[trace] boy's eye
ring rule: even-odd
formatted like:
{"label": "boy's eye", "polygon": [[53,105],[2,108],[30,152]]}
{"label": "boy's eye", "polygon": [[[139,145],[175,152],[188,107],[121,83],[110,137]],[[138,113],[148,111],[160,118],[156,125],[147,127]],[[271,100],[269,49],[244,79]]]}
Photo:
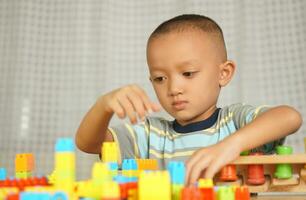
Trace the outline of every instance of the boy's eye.
{"label": "boy's eye", "polygon": [[159,83],[165,80],[167,78],[163,77],[156,77],[152,79],[154,80],[152,81]]}
{"label": "boy's eye", "polygon": [[184,75],[182,76],[191,77],[197,72],[183,72],[182,74]]}

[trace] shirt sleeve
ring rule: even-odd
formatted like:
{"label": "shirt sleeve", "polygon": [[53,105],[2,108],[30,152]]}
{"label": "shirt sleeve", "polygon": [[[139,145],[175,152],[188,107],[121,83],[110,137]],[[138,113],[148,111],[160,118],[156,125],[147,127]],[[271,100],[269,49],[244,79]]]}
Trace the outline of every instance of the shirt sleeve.
{"label": "shirt sleeve", "polygon": [[134,125],[132,125],[128,123],[126,123],[111,127],[109,129],[113,137],[119,148],[121,157],[121,161],[124,159],[128,159],[133,158],[131,159],[142,158],[147,158],[148,156],[148,130],[149,122],[147,119],[145,122]]}
{"label": "shirt sleeve", "polygon": [[[254,106],[242,104],[235,104],[232,108],[233,115],[233,119],[236,127],[239,129],[243,127],[247,124],[253,121],[257,117],[271,108],[270,106],[264,105],[256,107]],[[265,154],[271,154],[275,153],[276,146],[283,145],[285,141],[285,137],[280,139],[279,139],[265,144],[256,148],[252,149],[251,152],[262,152]],[[270,133],[266,133],[264,134],[268,134]]]}

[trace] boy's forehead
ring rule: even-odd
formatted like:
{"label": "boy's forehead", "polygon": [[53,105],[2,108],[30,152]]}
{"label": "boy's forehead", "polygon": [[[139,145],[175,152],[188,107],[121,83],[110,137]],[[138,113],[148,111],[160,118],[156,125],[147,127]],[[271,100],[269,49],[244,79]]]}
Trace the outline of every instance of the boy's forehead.
{"label": "boy's forehead", "polygon": [[161,49],[164,42],[167,42],[167,44],[177,44],[176,40],[177,41],[179,42],[183,39],[190,38],[192,38],[192,40],[186,40],[191,43],[192,43],[192,41],[198,44],[203,45],[204,45],[207,50],[210,51],[216,51],[217,54],[219,54],[222,60],[226,60],[226,52],[224,43],[220,39],[216,33],[210,32],[206,32],[198,28],[188,28],[190,29],[185,29],[181,31],[173,30],[166,33],[162,33],[157,35],[152,38],[149,39],[147,47],[147,58],[149,62],[149,57],[157,51],[157,49]]}

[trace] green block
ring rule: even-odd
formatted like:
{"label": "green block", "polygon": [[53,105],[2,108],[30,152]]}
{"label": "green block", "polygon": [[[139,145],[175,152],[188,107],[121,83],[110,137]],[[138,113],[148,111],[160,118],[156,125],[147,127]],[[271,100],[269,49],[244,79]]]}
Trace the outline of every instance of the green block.
{"label": "green block", "polygon": [[20,179],[23,178],[27,178],[32,177],[32,172],[16,172],[15,174],[16,178]]}
{"label": "green block", "polygon": [[[289,164],[277,164],[276,166],[276,170],[274,174],[275,177],[279,179],[287,179],[291,178],[293,173],[292,166]],[[277,146],[276,149],[276,153],[279,155],[291,155],[293,152],[293,148],[289,146]]]}

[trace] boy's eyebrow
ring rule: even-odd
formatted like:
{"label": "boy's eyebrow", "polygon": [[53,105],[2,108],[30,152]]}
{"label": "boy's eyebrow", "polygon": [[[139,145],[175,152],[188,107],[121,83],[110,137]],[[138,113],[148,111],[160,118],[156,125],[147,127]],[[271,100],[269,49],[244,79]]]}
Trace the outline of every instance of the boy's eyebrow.
{"label": "boy's eyebrow", "polygon": [[[191,60],[187,60],[180,62],[179,63],[175,65],[175,67],[180,69],[186,67],[184,66],[192,65],[190,66],[198,65],[198,64],[197,60],[193,60],[195,59]],[[167,66],[158,65],[154,65],[150,67],[155,71],[161,70],[162,72],[166,67]]]}
{"label": "boy's eyebrow", "polygon": [[186,66],[191,65],[193,66],[198,64],[197,60],[189,60],[181,62],[178,64],[177,65],[178,68],[182,68]]}

